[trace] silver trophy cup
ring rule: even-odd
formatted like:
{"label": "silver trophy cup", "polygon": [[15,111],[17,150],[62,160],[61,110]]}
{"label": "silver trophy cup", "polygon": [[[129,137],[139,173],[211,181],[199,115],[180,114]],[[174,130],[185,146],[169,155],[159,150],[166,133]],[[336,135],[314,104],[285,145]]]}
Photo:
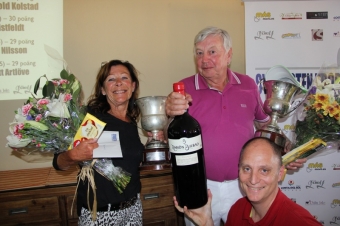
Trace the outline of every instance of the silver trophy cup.
{"label": "silver trophy cup", "polygon": [[277,120],[286,116],[296,109],[298,105],[293,107],[292,103],[297,95],[301,93],[301,88],[291,83],[278,80],[270,80],[264,82],[264,89],[266,93],[266,98],[264,104],[264,110],[267,114],[271,116],[271,123],[264,128],[260,129],[256,131],[255,136],[259,137],[266,137],[272,140],[278,145],[283,148],[284,148],[287,139],[278,125]]}
{"label": "silver trophy cup", "polygon": [[152,140],[146,145],[146,148],[166,148],[168,147],[167,143],[161,142],[163,141],[158,140],[157,136],[158,132],[163,130],[167,124],[168,120],[165,111],[165,104],[166,96],[149,96],[147,97],[143,97],[136,100],[136,102],[141,111],[141,126],[145,131],[152,132],[153,136]]}
{"label": "silver trophy cup", "polygon": [[140,108],[141,112],[141,125],[144,130],[153,134],[152,140],[145,145],[145,150],[143,154],[143,164],[145,169],[148,166],[156,170],[164,168],[164,164],[168,164],[170,160],[168,144],[158,139],[157,135],[159,131],[163,131],[168,123],[168,118],[165,112],[165,104],[166,96],[149,96],[147,97],[143,97],[136,100],[136,105]]}

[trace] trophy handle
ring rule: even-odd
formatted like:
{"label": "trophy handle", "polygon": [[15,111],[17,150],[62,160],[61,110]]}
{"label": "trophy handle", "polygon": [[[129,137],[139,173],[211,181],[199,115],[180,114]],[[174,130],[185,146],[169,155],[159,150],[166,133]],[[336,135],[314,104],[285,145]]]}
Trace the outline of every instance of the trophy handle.
{"label": "trophy handle", "polygon": [[[299,103],[286,113],[284,116],[287,116],[288,115],[299,107],[306,99],[308,95],[308,92],[306,92],[306,93],[302,98]],[[293,100],[291,104],[292,105],[296,100]],[[304,91],[300,89],[300,93]]]}

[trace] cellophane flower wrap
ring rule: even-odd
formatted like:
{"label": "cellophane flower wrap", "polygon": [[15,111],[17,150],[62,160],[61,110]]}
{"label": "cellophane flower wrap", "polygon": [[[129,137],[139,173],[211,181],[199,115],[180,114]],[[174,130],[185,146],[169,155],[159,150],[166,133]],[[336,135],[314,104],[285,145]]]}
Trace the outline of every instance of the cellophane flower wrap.
{"label": "cellophane flower wrap", "polygon": [[[74,137],[82,122],[86,113],[86,107],[83,102],[83,96],[81,83],[73,74],[68,71],[66,62],[55,49],[45,45],[45,50],[48,56],[55,62],[62,62],[63,68],[60,73],[60,78],[49,79],[46,75],[41,76],[35,83],[34,90],[22,106],[15,110],[15,114],[13,122],[11,122],[9,127],[10,135],[6,137],[8,142],[6,146],[11,148],[16,151],[30,150],[22,153],[29,154],[33,152],[49,152],[58,153],[66,151],[72,147]],[[111,181],[120,193],[125,189],[130,180],[130,174],[119,167],[115,167],[110,159],[94,159],[90,161],[82,161],[82,169],[92,168]],[[90,181],[90,178],[86,176],[81,179]],[[38,91],[41,91],[42,97],[38,98]],[[41,83],[43,87],[40,87]]]}
{"label": "cellophane flower wrap", "polygon": [[[107,158],[99,158],[101,159],[96,159],[94,166],[95,170],[103,176],[107,178],[109,180],[113,182],[113,184],[119,193],[123,193],[124,190],[130,181],[131,177],[131,174],[127,172],[120,167],[115,167],[113,164],[111,159]],[[83,163],[83,167],[89,167],[92,163],[92,161],[84,161]]]}
{"label": "cellophane flower wrap", "polygon": [[309,141],[314,138],[320,138],[327,142],[326,151],[322,150],[321,155],[328,154],[339,150],[340,140],[340,70],[339,66],[335,64],[329,65],[324,64],[314,79],[306,99],[301,107],[297,111],[297,121],[295,130],[296,136],[295,142],[297,147]]}

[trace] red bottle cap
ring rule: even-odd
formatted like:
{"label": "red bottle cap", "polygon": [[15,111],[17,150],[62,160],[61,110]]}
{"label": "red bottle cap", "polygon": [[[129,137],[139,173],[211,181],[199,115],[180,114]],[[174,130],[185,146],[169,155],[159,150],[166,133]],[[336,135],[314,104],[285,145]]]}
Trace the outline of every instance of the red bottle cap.
{"label": "red bottle cap", "polygon": [[174,83],[173,86],[173,91],[176,92],[180,93],[184,95],[185,94],[184,91],[185,90],[184,87],[184,83],[182,82],[176,82],[178,83]]}

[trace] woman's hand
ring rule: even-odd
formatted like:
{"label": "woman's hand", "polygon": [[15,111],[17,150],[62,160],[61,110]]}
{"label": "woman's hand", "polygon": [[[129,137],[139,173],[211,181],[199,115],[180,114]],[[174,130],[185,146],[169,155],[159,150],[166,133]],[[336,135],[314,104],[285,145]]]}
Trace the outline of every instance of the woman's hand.
{"label": "woman's hand", "polygon": [[77,146],[67,152],[70,152],[70,157],[72,160],[77,162],[82,161],[91,160],[93,157],[93,150],[99,146],[97,142],[97,139],[90,139],[82,141],[81,141]]}
{"label": "woman's hand", "polygon": [[67,169],[72,165],[76,164],[81,161],[91,160],[93,157],[93,150],[99,146],[97,142],[97,139],[89,139],[87,140],[81,141],[77,146],[70,150],[63,152],[58,156],[57,163],[59,168],[63,170]]}
{"label": "woman's hand", "polygon": [[183,213],[185,214],[191,219],[199,226],[213,226],[212,213],[211,206],[212,194],[209,188],[208,191],[208,201],[206,205],[200,208],[195,209],[191,209],[189,210],[185,205],[183,209],[179,206],[175,196],[173,197],[174,203],[175,206],[178,211]]}

